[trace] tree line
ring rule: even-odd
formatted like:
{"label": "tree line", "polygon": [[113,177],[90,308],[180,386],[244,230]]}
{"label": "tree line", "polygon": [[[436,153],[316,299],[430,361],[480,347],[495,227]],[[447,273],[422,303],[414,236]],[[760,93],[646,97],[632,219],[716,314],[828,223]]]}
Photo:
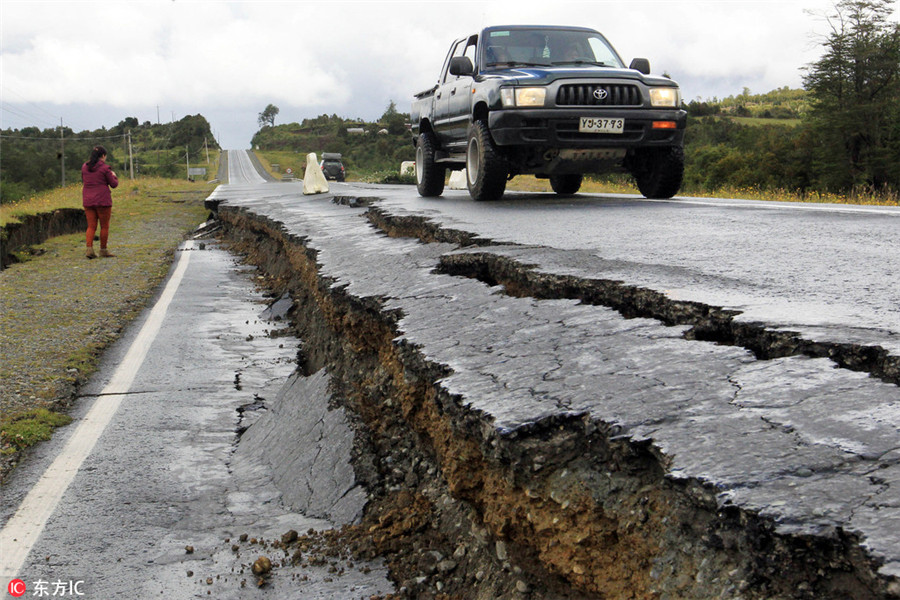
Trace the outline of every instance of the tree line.
{"label": "tree line", "polygon": [[[900,24],[889,21],[892,3],[885,0],[847,0],[836,3],[835,12],[826,18],[831,30],[824,40],[822,58],[808,66],[804,78],[804,90],[777,90],[761,96],[751,96],[746,88],[742,95],[721,101],[693,102],[687,105],[690,116],[686,136],[685,189],[711,191],[727,186],[797,191],[846,192],[858,191],[895,198],[900,192]],[[797,120],[786,125],[778,121],[761,119],[754,123],[736,117],[779,117]]]}
{"label": "tree line", "polygon": [[409,115],[398,111],[395,103],[391,101],[382,116],[374,122],[344,118],[334,114],[305,119],[299,123],[295,122],[273,126],[272,121],[262,118],[264,114],[274,117],[278,109],[270,104],[260,116],[261,128],[251,140],[252,147],[264,150],[282,150],[304,153],[315,152],[319,154],[324,152],[339,153],[346,168],[356,174],[386,171],[398,171],[400,162],[414,160],[414,149],[412,145],[410,132],[407,126]]}
{"label": "tree line", "polygon": [[[705,193],[727,188],[749,188],[803,193],[816,192],[850,193],[857,191],[896,199],[900,190],[900,25],[889,20],[893,4],[886,0],[841,0],[826,19],[831,31],[822,41],[823,57],[806,67],[803,90],[784,88],[753,96],[747,87],[738,95],[723,99],[695,100],[686,105],[689,116],[685,140],[685,193]],[[325,115],[298,123],[273,126],[277,108],[270,104],[260,115],[260,128],[252,143],[264,150],[277,150],[341,152],[355,171],[395,170],[401,160],[413,160],[414,152],[404,124],[410,116],[397,112],[394,102],[374,124]]]}
{"label": "tree line", "polygon": [[81,167],[95,145],[101,145],[108,150],[107,162],[116,170],[120,177],[129,172],[132,157],[135,174],[175,177],[184,177],[188,157],[193,164],[205,162],[205,149],[219,149],[207,120],[201,115],[185,116],[177,122],[163,124],[141,123],[134,117],[125,118],[114,127],[76,133],[68,127],[41,130],[35,127],[0,130],[0,202],[13,202],[29,195],[67,183],[80,182]]}
{"label": "tree line", "polygon": [[[887,0],[839,0],[826,18],[830,31],[822,40],[823,57],[806,67],[803,91],[784,88],[754,96],[745,88],[742,93],[725,99],[695,100],[686,105],[689,116],[685,140],[685,192],[711,192],[730,187],[784,190],[795,192],[849,192],[859,190],[896,199],[900,193],[900,24],[890,20],[893,2]],[[183,174],[186,153],[194,164],[201,161],[203,145],[218,149],[206,119],[197,114],[169,124],[138,123],[134,118],[126,118],[115,127],[77,134],[63,128],[64,145],[59,141],[60,129],[30,128],[0,131],[0,198],[4,202],[59,185],[64,154],[66,181],[79,181],[81,165],[95,143],[103,143],[110,152],[110,163],[122,165],[128,154],[124,135],[131,130],[136,173],[178,176]],[[339,152],[352,172],[396,171],[400,162],[415,158],[407,125],[409,117],[392,102],[376,122],[325,115],[293,123],[274,125],[279,109],[270,103],[259,115],[260,128],[250,143],[264,150],[287,150],[299,152]]]}

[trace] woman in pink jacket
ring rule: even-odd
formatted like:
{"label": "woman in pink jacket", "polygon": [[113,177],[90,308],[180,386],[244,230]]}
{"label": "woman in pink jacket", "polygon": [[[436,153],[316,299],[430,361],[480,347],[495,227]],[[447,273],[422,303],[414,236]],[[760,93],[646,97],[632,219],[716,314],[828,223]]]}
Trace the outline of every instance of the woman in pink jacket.
{"label": "woman in pink jacket", "polygon": [[92,259],[97,257],[93,249],[93,242],[98,223],[100,227],[100,257],[111,257],[116,256],[108,251],[107,245],[112,206],[112,198],[110,188],[115,188],[118,184],[117,176],[105,162],[107,151],[100,145],[93,148],[89,161],[82,166],[83,195],[83,204],[88,223],[86,235],[87,250],[86,257]]}

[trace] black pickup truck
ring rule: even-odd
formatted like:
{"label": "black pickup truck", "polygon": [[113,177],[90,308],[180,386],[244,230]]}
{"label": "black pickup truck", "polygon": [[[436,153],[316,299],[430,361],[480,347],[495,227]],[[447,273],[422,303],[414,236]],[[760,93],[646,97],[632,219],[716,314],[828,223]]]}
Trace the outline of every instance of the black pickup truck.
{"label": "black pickup truck", "polygon": [[649,198],[669,198],[676,194],[683,180],[683,142],[686,117],[678,85],[669,78],[651,76],[647,59],[634,59],[628,68],[608,41],[597,31],[581,27],[500,26],[454,41],[444,62],[437,85],[416,95],[411,110],[418,190],[421,196],[438,196],[443,192],[446,170],[466,169],[468,190],[475,200],[492,200],[502,197],[508,180],[520,173],[549,179],[553,190],[560,194],[575,194],[580,188],[584,174],[626,170],[633,175],[642,194]]}

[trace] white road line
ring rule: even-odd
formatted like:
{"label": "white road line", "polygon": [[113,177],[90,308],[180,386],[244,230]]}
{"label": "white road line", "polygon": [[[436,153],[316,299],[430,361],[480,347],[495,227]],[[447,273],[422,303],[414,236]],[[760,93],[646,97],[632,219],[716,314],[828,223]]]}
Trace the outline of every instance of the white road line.
{"label": "white road line", "polygon": [[111,420],[132,384],[136,375],[160,329],[169,306],[182,280],[192,252],[179,252],[178,263],[164,290],[130,348],[111,378],[60,453],[29,492],[15,513],[0,532],[0,581],[8,580],[16,576],[78,470]]}
{"label": "white road line", "polygon": [[705,206],[767,210],[804,211],[812,211],[837,213],[874,214],[887,216],[900,217],[900,211],[896,207],[882,206],[848,205],[817,203],[789,203],[765,201],[754,201],[750,200],[739,202],[727,199],[712,199],[706,200],[689,197],[679,197],[671,199],[641,199],[648,202],[679,204],[687,204]]}

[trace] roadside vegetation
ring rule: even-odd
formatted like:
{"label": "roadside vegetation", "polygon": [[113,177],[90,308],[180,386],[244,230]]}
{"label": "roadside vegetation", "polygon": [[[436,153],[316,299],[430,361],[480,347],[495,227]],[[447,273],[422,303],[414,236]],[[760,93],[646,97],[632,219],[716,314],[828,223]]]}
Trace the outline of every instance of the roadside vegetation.
{"label": "roadside vegetation", "polygon": [[398,112],[395,102],[391,102],[381,117],[375,122],[324,115],[294,123],[278,125],[263,125],[253,138],[251,144],[264,165],[280,165],[277,169],[271,169],[272,174],[280,178],[288,167],[292,169],[296,177],[302,178],[306,165],[306,155],[315,152],[319,161],[323,152],[341,153],[349,181],[383,181],[399,171],[399,166],[402,161],[414,160],[414,151],[408,127],[409,114]]}
{"label": "roadside vegetation", "polygon": [[103,145],[108,151],[107,161],[123,181],[130,176],[132,164],[135,176],[187,177],[187,167],[207,168],[208,179],[215,177],[219,147],[212,135],[209,124],[202,115],[187,116],[176,122],[162,124],[140,123],[133,117],[125,118],[114,127],[76,133],[66,126],[41,130],[36,127],[0,130],[0,203],[18,202],[41,192],[67,184],[80,183],[80,169],[95,145]]}
{"label": "roadside vegetation", "polygon": [[[782,88],[755,95],[745,87],[741,93],[724,99],[693,100],[684,105],[689,114],[685,143],[685,176],[681,195],[824,202],[843,202],[897,205],[900,192],[900,62],[900,24],[889,20],[893,6],[885,0],[840,0],[827,18],[832,33],[822,40],[823,58],[807,67],[803,89]],[[298,123],[262,126],[252,141],[260,157],[302,174],[306,153],[342,152],[349,180],[398,182],[400,161],[415,160],[408,125],[409,114],[398,113],[393,101],[379,120],[371,123],[324,115]],[[582,191],[636,191],[624,175],[586,184]],[[508,189],[533,189],[545,184],[527,177],[516,177]]]}
{"label": "roadside vegetation", "polygon": [[[168,270],[176,245],[206,217],[201,201],[210,193],[218,168],[218,147],[205,118],[198,114],[164,125],[124,118],[115,127],[77,133],[67,128],[0,130],[0,224],[4,227],[24,216],[80,207],[80,166],[95,144],[104,144],[121,183],[115,194],[110,247],[118,254],[116,259],[85,260],[83,233],[60,236],[18,253],[20,263],[0,272],[0,459],[4,475],[18,453],[66,421],[64,412],[76,389],[96,368],[99,355],[140,311]],[[839,0],[828,20],[832,32],[822,40],[823,57],[807,67],[803,90],[783,88],[762,94],[743,93],[723,99],[693,100],[687,104],[686,169],[682,195],[790,201],[900,205],[900,24],[889,20],[893,6],[888,0]],[[251,143],[264,166],[279,179],[289,168],[302,179],[308,153],[341,152],[349,180],[388,183],[414,183],[413,178],[399,176],[400,162],[414,160],[408,120],[392,101],[376,122],[324,115],[297,123],[274,125],[279,109],[270,103],[260,115],[260,128]],[[628,176],[587,178],[583,192],[638,193]],[[528,176],[514,178],[509,189],[549,191],[548,181]],[[186,180],[188,166],[207,168],[195,184]],[[129,179],[132,163],[137,180]]]}
{"label": "roadside vegetation", "polygon": [[[120,336],[126,324],[138,315],[168,272],[176,246],[207,217],[202,203],[212,190],[211,185],[159,178],[141,178],[134,181],[123,180],[113,194],[114,205],[109,244],[116,258],[88,260],[84,257],[84,232],[59,236],[18,253],[19,262],[0,272],[0,407],[0,475],[5,476],[23,449],[50,436],[53,428],[69,422],[66,411],[79,385],[95,372],[102,351]],[[4,225],[22,216],[81,206],[80,185],[73,185],[34,195],[18,203],[2,203],[0,217]]]}

